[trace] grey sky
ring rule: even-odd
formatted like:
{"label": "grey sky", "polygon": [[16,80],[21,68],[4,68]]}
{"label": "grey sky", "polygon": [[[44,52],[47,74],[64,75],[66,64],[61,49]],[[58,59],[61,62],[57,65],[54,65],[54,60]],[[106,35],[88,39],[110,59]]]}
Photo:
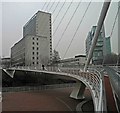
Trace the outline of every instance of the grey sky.
{"label": "grey sky", "polygon": [[[28,20],[39,10],[42,8],[44,3],[40,2],[2,2],[2,28],[1,27],[0,29],[2,29],[2,53],[1,50],[0,51],[0,56],[2,54],[2,56],[9,56],[10,54],[10,49],[13,45],[15,43],[21,39],[22,37],[22,31],[23,27]],[[66,57],[72,57],[76,55],[77,54],[85,54],[85,40],[89,31],[90,31],[91,27],[97,23],[100,13],[103,3],[92,2],[86,15],[74,40],[67,54],[66,53]],[[88,2],[82,2],[80,6],[70,24],[62,39],[60,43],[56,49],[60,52],[60,55],[62,58],[70,42],[79,23],[88,4]],[[70,8],[67,14],[61,24],[58,30],[55,34],[53,38],[53,48],[61,37],[61,35],[63,32],[68,22],[78,3],[76,2],[74,2]],[[113,2],[110,7],[105,22],[106,37],[110,35],[115,16],[117,12],[118,7],[116,2]],[[116,53],[117,53],[118,49],[118,38],[117,28],[118,26],[116,22],[115,29],[111,38],[112,47],[112,51]],[[51,26],[53,26],[53,33],[56,28],[57,27],[60,20],[64,14],[69,4],[70,3],[66,3],[59,15],[57,19],[56,17],[55,23]],[[57,8],[53,14],[52,17],[53,21],[54,20],[59,10],[63,3],[61,2],[60,2]],[[52,1],[48,6],[47,10],[45,11],[48,11],[52,13],[54,9],[57,4],[57,2],[54,4],[50,11],[49,10],[52,4]],[[45,7],[46,7],[48,3],[46,3]],[[1,39],[0,41],[1,43]]]}

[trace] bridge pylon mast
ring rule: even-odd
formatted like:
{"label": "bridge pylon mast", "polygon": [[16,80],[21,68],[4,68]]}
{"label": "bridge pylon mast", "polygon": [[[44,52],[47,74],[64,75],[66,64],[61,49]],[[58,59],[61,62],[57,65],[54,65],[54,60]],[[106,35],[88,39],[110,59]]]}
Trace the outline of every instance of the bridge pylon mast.
{"label": "bridge pylon mast", "polygon": [[84,69],[84,71],[86,71],[91,59],[93,55],[93,52],[97,42],[100,31],[104,22],[104,20],[106,16],[108,10],[111,0],[105,0],[103,5],[101,13],[98,21],[97,26],[94,37],[93,38],[91,47],[89,51],[88,56]]}

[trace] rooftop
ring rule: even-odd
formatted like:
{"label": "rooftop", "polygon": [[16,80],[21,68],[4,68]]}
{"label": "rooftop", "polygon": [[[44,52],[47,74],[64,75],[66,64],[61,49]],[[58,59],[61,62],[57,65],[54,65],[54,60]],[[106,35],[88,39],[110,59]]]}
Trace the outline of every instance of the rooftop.
{"label": "rooftop", "polygon": [[50,14],[51,16],[51,13],[46,12],[42,11],[38,11],[38,12],[34,14],[31,18],[24,26],[25,28],[31,20],[35,18],[36,18],[37,14],[39,13]]}

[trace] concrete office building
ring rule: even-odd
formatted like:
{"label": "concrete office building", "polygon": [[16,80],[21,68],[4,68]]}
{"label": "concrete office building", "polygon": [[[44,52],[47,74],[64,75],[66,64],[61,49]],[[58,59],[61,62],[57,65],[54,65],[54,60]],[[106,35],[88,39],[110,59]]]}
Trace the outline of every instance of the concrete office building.
{"label": "concrete office building", "polygon": [[59,61],[60,65],[64,67],[79,67],[85,65],[86,57],[85,55],[78,55],[73,58],[64,59]]}
{"label": "concrete office building", "polygon": [[42,64],[47,65],[50,60],[52,59],[52,33],[51,18],[51,14],[49,13],[38,11],[25,25],[23,28],[23,38],[18,42],[11,48],[11,60],[12,66],[41,66]]}
{"label": "concrete office building", "polygon": [[[97,41],[96,46],[93,52],[92,63],[95,64],[102,64],[105,54],[106,55],[111,53],[111,50],[110,37],[107,37],[106,39],[105,34],[104,25],[101,30]],[[88,57],[88,53],[92,43],[92,40],[94,36],[96,28],[96,26],[93,26],[91,30],[88,34],[86,41],[86,57]]]}

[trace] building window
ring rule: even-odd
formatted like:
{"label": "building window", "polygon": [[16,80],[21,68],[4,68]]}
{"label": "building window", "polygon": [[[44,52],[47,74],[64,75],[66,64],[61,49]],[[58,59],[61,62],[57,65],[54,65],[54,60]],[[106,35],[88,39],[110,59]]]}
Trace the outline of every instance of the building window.
{"label": "building window", "polygon": [[39,54],[37,51],[37,56]]}
{"label": "building window", "polygon": [[38,27],[36,25],[37,29],[36,27],[36,32],[38,32]]}
{"label": "building window", "polygon": [[38,41],[37,44],[38,46]]}
{"label": "building window", "polygon": [[37,59],[38,61],[38,56]]}
{"label": "building window", "polygon": [[34,40],[34,36],[32,39]]}
{"label": "building window", "polygon": [[33,49],[34,51],[34,47],[32,47]]}
{"label": "building window", "polygon": [[34,60],[34,57],[33,58]]}
{"label": "building window", "polygon": [[37,46],[37,51],[39,49]]}
{"label": "building window", "polygon": [[39,64],[38,61],[37,64]]}
{"label": "building window", "polygon": [[34,41],[33,44],[34,46]]}
{"label": "building window", "polygon": [[37,39],[38,41],[38,38]]}
{"label": "building window", "polygon": [[33,63],[34,65],[34,62]]}
{"label": "building window", "polygon": [[34,55],[34,51],[32,54]]}

